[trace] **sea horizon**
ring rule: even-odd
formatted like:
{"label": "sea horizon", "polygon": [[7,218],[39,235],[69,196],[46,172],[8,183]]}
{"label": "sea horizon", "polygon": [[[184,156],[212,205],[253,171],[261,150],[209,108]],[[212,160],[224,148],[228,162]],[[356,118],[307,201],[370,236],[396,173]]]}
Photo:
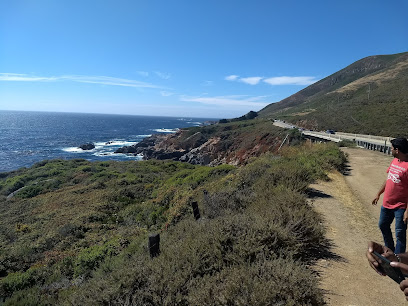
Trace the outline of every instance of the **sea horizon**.
{"label": "sea horizon", "polygon": [[[114,152],[117,148],[136,144],[144,138],[154,134],[163,134],[174,133],[180,128],[204,125],[206,121],[214,121],[218,119],[211,118],[129,115],[93,113],[26,111],[0,110],[0,173],[13,171],[23,167],[29,167],[38,162],[51,159],[66,159],[83,158],[90,161],[125,160],[141,160],[142,156],[127,155]],[[96,147],[92,150],[83,150],[78,147],[86,143],[93,143]]]}
{"label": "sea horizon", "polygon": [[224,118],[219,117],[209,118],[204,117],[186,116],[170,116],[150,115],[128,114],[123,114],[101,113],[82,112],[62,111],[48,111],[22,110],[18,110],[0,109],[0,112],[12,112],[33,113],[47,113],[68,114],[74,114],[95,115],[100,115],[119,116],[123,116],[144,117],[152,117],[173,118],[187,118],[198,119],[202,119],[204,118],[209,120],[210,121],[217,121]]}

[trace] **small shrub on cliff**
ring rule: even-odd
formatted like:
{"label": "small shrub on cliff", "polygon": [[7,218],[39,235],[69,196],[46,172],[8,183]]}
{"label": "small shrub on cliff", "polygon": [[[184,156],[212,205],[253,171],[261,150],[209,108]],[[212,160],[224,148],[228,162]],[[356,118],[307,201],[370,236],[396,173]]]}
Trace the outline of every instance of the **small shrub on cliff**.
{"label": "small shrub on cliff", "polygon": [[357,146],[355,142],[351,140],[344,139],[337,143],[338,146],[341,147],[355,147]]}
{"label": "small shrub on cliff", "polygon": [[191,284],[192,288],[197,288],[197,290],[190,290],[188,297],[188,303],[192,305],[305,305],[324,305],[322,293],[316,286],[316,277],[311,275],[305,267],[294,261],[279,258],[271,261],[261,261],[252,265],[231,266],[213,275],[207,275],[202,278],[198,278]]}

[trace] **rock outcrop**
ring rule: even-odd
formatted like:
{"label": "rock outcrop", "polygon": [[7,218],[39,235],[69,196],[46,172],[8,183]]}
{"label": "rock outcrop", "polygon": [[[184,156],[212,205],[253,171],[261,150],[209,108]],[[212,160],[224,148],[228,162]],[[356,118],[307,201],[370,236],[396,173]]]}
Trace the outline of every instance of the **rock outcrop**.
{"label": "rock outcrop", "polygon": [[[222,164],[240,165],[246,163],[251,157],[258,156],[265,152],[277,150],[281,142],[280,138],[273,134],[267,129],[259,133],[236,131],[237,126],[216,126],[205,129],[198,130],[186,129],[180,130],[173,134],[161,135],[163,134],[153,135],[144,139],[135,145],[120,148],[114,153],[120,153],[136,155],[142,155],[144,160],[153,159],[168,159],[185,162],[198,165],[205,165],[214,166]],[[243,126],[244,130],[248,124]]]}
{"label": "rock outcrop", "polygon": [[83,150],[91,150],[95,148],[95,145],[92,143],[85,143],[87,144],[83,144],[78,147],[81,148]]}

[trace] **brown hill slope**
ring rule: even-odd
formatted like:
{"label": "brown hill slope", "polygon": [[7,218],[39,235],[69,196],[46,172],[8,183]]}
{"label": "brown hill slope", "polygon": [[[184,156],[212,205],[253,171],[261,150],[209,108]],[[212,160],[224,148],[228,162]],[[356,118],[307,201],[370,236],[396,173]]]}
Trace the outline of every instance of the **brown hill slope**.
{"label": "brown hill slope", "polygon": [[398,54],[371,56],[360,60],[281,101],[267,106],[259,112],[260,117],[280,118],[305,127],[315,129],[334,129],[343,131],[375,134],[389,136],[408,135],[408,129],[407,119],[408,113],[407,105],[408,99],[408,52]]}

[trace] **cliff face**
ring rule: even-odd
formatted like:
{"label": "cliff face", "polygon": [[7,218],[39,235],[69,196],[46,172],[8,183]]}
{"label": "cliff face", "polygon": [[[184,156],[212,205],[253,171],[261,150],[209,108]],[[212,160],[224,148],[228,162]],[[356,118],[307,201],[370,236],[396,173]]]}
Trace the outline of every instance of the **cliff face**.
{"label": "cliff face", "polygon": [[273,126],[272,121],[268,120],[249,120],[245,121],[223,124],[218,124],[200,128],[183,129],[174,134],[166,135],[154,135],[131,147],[125,147],[118,150],[117,153],[121,153],[142,154],[144,159],[171,159],[196,164],[213,166],[223,164],[240,165],[244,164],[252,157],[258,156],[263,153],[276,151],[279,147],[284,136],[284,131]]}

